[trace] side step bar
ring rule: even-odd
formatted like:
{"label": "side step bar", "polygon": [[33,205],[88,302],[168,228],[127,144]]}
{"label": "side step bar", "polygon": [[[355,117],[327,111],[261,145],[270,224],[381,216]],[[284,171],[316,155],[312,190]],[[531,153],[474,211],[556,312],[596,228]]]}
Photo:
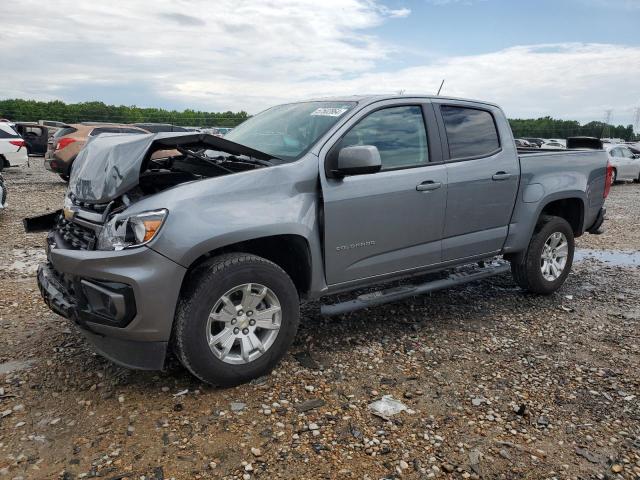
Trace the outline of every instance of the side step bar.
{"label": "side step bar", "polygon": [[438,290],[460,285],[511,271],[509,263],[494,263],[488,266],[465,271],[458,271],[451,274],[445,278],[431,281],[416,285],[410,285],[395,287],[361,295],[356,299],[329,305],[321,305],[321,314],[327,316],[338,315],[411,297]]}

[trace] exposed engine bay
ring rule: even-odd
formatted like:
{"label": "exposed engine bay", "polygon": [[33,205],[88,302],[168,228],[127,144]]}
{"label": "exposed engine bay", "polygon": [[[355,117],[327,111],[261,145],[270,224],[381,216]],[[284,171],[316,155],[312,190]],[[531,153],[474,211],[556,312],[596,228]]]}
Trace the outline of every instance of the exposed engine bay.
{"label": "exposed engine bay", "polygon": [[137,197],[150,195],[183,183],[256,169],[279,164],[280,160],[268,154],[213,135],[184,133],[160,133],[153,135],[124,136],[120,135],[109,136],[101,135],[88,143],[75,160],[68,191],[78,200],[84,203],[97,204],[107,203],[127,194],[132,200]]}
{"label": "exposed engine bay", "polygon": [[[138,187],[141,193],[145,195],[153,194],[182,183],[213,177],[221,176],[264,167],[272,165],[270,161],[257,159],[244,155],[233,155],[225,152],[206,149],[199,145],[187,147],[180,147],[170,152],[158,152],[151,157],[140,174]],[[158,157],[157,153],[166,153],[165,157]]]}

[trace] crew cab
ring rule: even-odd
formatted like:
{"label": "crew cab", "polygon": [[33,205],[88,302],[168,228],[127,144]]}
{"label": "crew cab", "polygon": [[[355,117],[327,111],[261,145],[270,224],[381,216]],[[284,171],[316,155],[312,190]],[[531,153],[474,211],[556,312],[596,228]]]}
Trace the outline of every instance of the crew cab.
{"label": "crew cab", "polygon": [[[279,105],[254,116],[221,138],[197,133],[162,133],[130,136],[104,135],[90,141],[76,158],[62,212],[47,217],[53,224],[47,247],[48,262],[39,267],[38,282],[43,298],[52,310],[77,323],[99,352],[124,366],[161,370],[171,345],[188,371],[207,383],[230,386],[267,373],[279,361],[293,340],[300,320],[300,302],[324,298],[332,294],[369,290],[346,301],[322,305],[324,314],[339,314],[510,271],[516,283],[526,291],[548,295],[560,289],[572,267],[575,236],[600,232],[612,175],[604,150],[570,149],[563,151],[517,150],[507,118],[498,106],[485,102],[441,97],[400,95],[334,98]],[[161,159],[155,154],[160,151],[175,152]]]}

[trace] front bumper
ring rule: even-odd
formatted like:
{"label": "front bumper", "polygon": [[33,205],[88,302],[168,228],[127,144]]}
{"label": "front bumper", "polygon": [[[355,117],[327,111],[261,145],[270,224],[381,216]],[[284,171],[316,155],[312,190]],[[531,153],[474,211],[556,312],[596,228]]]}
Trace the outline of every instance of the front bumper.
{"label": "front bumper", "polygon": [[44,301],[56,313],[75,322],[99,353],[117,363],[132,368],[160,370],[164,363],[180,289],[186,269],[147,247],[140,248],[120,251],[90,251],[52,248],[48,253],[49,262],[40,266],[38,272],[38,284]]}

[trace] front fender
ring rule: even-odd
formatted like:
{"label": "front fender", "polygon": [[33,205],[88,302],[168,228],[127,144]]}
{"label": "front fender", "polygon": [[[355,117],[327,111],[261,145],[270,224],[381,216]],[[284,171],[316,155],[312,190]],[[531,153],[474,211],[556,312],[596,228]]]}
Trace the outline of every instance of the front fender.
{"label": "front fender", "polygon": [[306,240],[314,257],[321,258],[318,218],[318,174],[317,157],[309,155],[297,162],[208,179],[182,185],[146,198],[135,204],[125,213],[129,214],[160,208],[168,208],[169,214],[156,239],[149,243],[150,248],[187,268],[198,258],[214,250],[236,243],[274,235],[298,235]]}

